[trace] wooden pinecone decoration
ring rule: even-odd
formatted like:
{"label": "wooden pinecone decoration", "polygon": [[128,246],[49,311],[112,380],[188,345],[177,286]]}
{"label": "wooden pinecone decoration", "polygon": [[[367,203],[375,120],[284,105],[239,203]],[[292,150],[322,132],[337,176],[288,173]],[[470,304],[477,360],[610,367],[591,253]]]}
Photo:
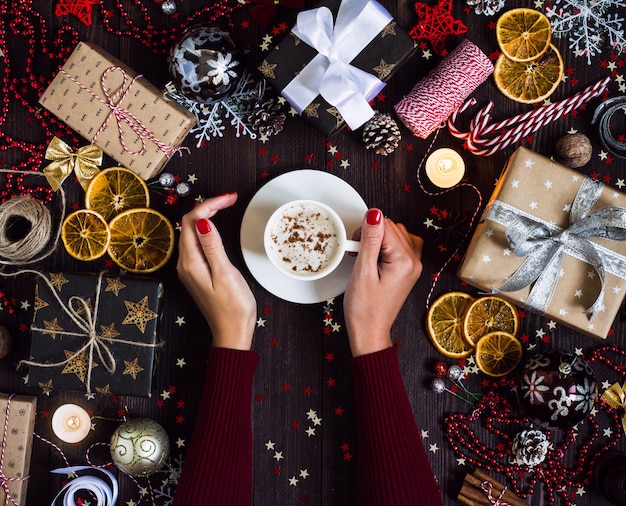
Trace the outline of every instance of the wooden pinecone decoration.
{"label": "wooden pinecone decoration", "polygon": [[363,129],[363,140],[367,149],[375,149],[376,154],[385,155],[392,153],[398,147],[401,137],[401,133],[397,124],[390,114],[377,112],[365,125]]}
{"label": "wooden pinecone decoration", "polygon": [[281,107],[282,105],[271,98],[264,101],[260,101],[255,104],[247,116],[247,122],[253,130],[261,134],[270,136],[278,133],[283,130],[283,127],[286,116]]}

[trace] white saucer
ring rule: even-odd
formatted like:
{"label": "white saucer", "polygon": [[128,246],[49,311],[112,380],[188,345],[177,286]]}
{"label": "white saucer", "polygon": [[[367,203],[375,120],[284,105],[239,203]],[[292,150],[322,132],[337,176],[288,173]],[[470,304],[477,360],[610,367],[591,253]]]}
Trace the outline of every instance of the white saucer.
{"label": "white saucer", "polygon": [[361,225],[367,206],[355,189],[343,180],[329,173],[317,170],[299,169],[280,175],[265,184],[252,198],[244,214],[242,221],[240,239],[244,261],[254,278],[271,293],[287,301],[305,304],[318,303],[332,298],[344,292],[356,258],[346,255],[338,268],[325,278],[313,281],[300,281],[287,276],[274,267],[265,254],[263,236],[266,223],[274,210],[282,204],[297,199],[308,199],[317,200],[333,207],[343,219],[349,237]]}

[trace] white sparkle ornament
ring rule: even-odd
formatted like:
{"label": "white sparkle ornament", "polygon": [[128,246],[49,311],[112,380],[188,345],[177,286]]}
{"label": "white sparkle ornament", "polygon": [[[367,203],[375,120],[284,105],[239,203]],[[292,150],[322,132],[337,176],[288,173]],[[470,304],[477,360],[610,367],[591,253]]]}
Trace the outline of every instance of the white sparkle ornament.
{"label": "white sparkle ornament", "polygon": [[137,418],[126,422],[119,426],[111,437],[110,446],[110,452],[113,463],[123,472],[129,475],[137,477],[142,476],[148,476],[159,470],[165,463],[169,455],[170,445],[167,433],[163,427],[152,419],[144,418]]}
{"label": "white sparkle ornament", "polygon": [[172,15],[176,12],[177,8],[177,6],[174,0],[164,0],[161,6],[163,13],[167,15]]}

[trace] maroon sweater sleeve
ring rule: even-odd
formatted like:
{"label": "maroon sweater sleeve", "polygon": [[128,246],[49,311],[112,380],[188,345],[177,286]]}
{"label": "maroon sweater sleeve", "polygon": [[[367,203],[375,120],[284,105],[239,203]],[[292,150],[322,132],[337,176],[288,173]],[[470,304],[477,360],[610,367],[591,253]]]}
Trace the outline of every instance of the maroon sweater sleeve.
{"label": "maroon sweater sleeve", "polygon": [[435,480],[417,427],[400,372],[396,348],[389,348],[382,351],[357,357],[352,359],[356,408],[358,452],[357,456],[359,499],[358,506],[411,505],[435,506],[443,504],[439,488]]}
{"label": "maroon sweater sleeve", "polygon": [[258,357],[255,352],[215,348],[210,349],[207,361],[207,368],[200,407],[173,502],[173,506],[197,506],[201,505],[224,506],[250,506],[252,499],[252,443],[251,404],[253,379]]}

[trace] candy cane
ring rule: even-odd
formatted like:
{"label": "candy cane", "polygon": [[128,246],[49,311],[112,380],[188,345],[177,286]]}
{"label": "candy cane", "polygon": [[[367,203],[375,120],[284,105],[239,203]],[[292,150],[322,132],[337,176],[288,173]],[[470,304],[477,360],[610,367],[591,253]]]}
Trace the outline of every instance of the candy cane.
{"label": "candy cane", "polygon": [[[466,140],[469,151],[479,156],[488,156],[515,143],[544,126],[558,119],[592,99],[602,94],[608,85],[611,77],[606,77],[567,99],[535,109],[495,123],[489,124],[491,117],[490,112],[494,105],[491,101],[477,113],[470,123],[469,131],[465,132],[460,131],[455,125],[458,114],[475,104],[475,99],[470,99],[448,118],[448,127],[451,134],[459,138]],[[488,139],[484,136],[497,131],[503,131],[498,135]]]}

